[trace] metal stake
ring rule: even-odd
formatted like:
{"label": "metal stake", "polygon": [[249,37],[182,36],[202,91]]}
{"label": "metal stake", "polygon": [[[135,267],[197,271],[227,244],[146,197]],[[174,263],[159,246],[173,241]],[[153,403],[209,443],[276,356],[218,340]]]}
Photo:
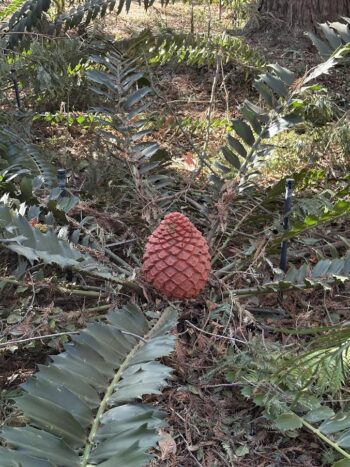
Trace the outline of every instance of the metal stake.
{"label": "metal stake", "polygon": [[[57,170],[58,185],[61,190],[60,198],[64,198],[67,194],[66,187],[66,170],[62,168],[61,168]],[[69,282],[73,282],[73,271],[72,267],[67,267],[66,270],[66,280]]]}
{"label": "metal stake", "polygon": [[15,69],[11,69],[11,78],[13,83],[15,94],[17,105],[18,109],[22,108],[21,107],[20,97],[19,92],[17,76],[16,71]]}
{"label": "metal stake", "polygon": [[[285,187],[286,187],[285,193],[285,197],[283,215],[284,215],[283,220],[283,226],[284,232],[287,232],[289,228],[289,214],[291,209],[292,203],[292,196],[294,183],[294,179],[286,179]],[[280,269],[285,272],[287,271],[287,259],[288,243],[288,239],[282,241],[281,246],[280,262],[279,265]],[[279,291],[277,295],[277,301],[279,306],[283,307],[283,292]]]}
{"label": "metal stake", "polygon": [[66,170],[62,168],[57,170],[58,185],[61,190],[62,190],[61,195],[61,197],[64,197],[66,194]]}
{"label": "metal stake", "polygon": [[[292,204],[292,198],[294,182],[294,179],[287,179],[285,185],[286,189],[285,192],[285,196],[283,216],[283,228],[286,233],[289,229],[289,216]],[[281,246],[280,262],[279,266],[282,271],[286,272],[287,268],[287,260],[288,240],[283,240]]]}

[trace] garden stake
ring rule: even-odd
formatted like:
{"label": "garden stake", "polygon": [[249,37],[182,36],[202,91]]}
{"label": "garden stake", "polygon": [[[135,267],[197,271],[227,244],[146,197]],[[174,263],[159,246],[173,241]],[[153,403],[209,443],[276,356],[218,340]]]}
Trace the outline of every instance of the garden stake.
{"label": "garden stake", "polygon": [[[66,173],[65,169],[62,168],[57,170],[58,185],[61,191],[60,198],[61,198],[65,197],[67,193],[66,190]],[[73,282],[73,271],[71,267],[67,267],[66,280],[69,282]]]}
{"label": "garden stake", "polygon": [[66,173],[65,169],[61,169],[63,168],[57,170],[58,185],[59,187],[62,191],[60,196],[63,197],[66,195]]}
{"label": "garden stake", "polygon": [[22,108],[21,107],[19,91],[17,78],[16,71],[15,69],[11,69],[11,78],[13,83],[15,94],[17,105],[18,109]]}
{"label": "garden stake", "polygon": [[[289,228],[289,216],[291,208],[292,202],[292,196],[294,181],[294,179],[286,179],[285,188],[285,195],[283,215],[283,229],[286,234]],[[288,240],[286,239],[282,241],[279,267],[284,273],[287,269],[287,262]],[[283,292],[278,292],[278,300],[280,304],[283,298]]]}
{"label": "garden stake", "polygon": [[[286,233],[289,228],[289,216],[292,203],[292,192],[294,183],[294,179],[286,179],[286,186],[284,206],[283,219],[283,228]],[[280,264],[279,265],[280,269],[286,272],[287,266],[287,260],[288,240],[283,240],[281,246]]]}

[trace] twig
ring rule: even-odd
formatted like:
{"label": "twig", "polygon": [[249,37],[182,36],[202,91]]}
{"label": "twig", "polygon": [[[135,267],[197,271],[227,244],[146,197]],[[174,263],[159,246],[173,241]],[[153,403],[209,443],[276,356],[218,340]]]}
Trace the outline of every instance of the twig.
{"label": "twig", "polygon": [[217,261],[218,260],[221,253],[226,247],[231,240],[234,235],[240,227],[251,214],[259,207],[261,203],[258,203],[249,210],[241,219],[236,225],[235,227],[228,236],[225,240],[217,253],[214,257],[212,261],[213,266]]}
{"label": "twig", "polygon": [[16,101],[18,109],[21,110],[21,103],[19,89],[18,85],[18,81],[16,71],[16,69],[11,69],[11,78],[13,83]]}
{"label": "twig", "polygon": [[208,39],[210,39],[211,31],[211,21],[212,17],[211,6],[211,1],[209,0],[207,2],[208,15],[207,16],[207,33]]}
{"label": "twig", "polygon": [[7,32],[2,32],[3,36],[12,35],[27,35],[31,36],[40,37],[51,40],[67,39],[67,36],[54,36],[41,33],[25,31],[18,31],[20,32],[14,31],[5,31]]}
{"label": "twig", "polygon": [[78,222],[73,218],[68,216],[67,215],[68,220],[72,223],[72,225],[80,229],[85,233],[90,235],[97,244],[100,250],[104,252],[104,254],[108,256],[113,259],[115,263],[119,264],[122,267],[117,267],[118,272],[122,273],[123,274],[127,274],[131,272],[132,271],[132,267],[127,263],[108,248],[107,247],[103,247],[97,238],[93,235]]}
{"label": "twig", "polygon": [[332,285],[336,284],[336,280],[328,280],[321,283],[315,284],[291,284],[285,287],[284,284],[283,289],[279,288],[278,283],[272,283],[264,284],[263,286],[250,288],[223,291],[223,296],[231,296],[233,292],[233,294],[237,296],[242,296],[246,297],[253,296],[261,294],[278,293],[280,289],[283,290],[283,293],[298,290],[303,290],[315,288],[324,285]]}
{"label": "twig", "polygon": [[[252,314],[241,305],[239,301],[237,296],[236,296],[234,291],[232,291],[230,295],[230,298],[232,302],[235,306],[238,312],[240,325],[242,325],[244,318],[246,318],[246,322],[245,324],[251,323],[255,323],[255,319]],[[244,342],[245,344],[248,342]]]}
{"label": "twig", "polygon": [[85,284],[66,284],[65,288],[66,287],[69,288],[85,290],[92,290],[100,292],[101,290],[101,286],[92,286]]}
{"label": "twig", "polygon": [[119,246],[127,244],[132,243],[139,240],[138,238],[131,238],[133,239],[129,239],[112,243],[108,244],[105,245],[105,248],[110,248],[115,246]]}
{"label": "twig", "polygon": [[220,55],[218,51],[216,58],[216,68],[211,90],[211,95],[208,108],[207,110],[207,114],[206,118],[207,120],[207,124],[206,135],[204,145],[202,158],[200,159],[202,163],[206,159],[209,142],[210,133],[211,127],[211,116],[213,108],[213,106],[215,98],[215,93],[217,85],[219,75],[220,71]]}
{"label": "twig", "polygon": [[39,340],[57,337],[59,336],[68,335],[78,334],[80,331],[74,331],[70,332],[63,332],[34,337],[21,339],[9,341],[5,343],[0,343],[0,348],[6,347],[11,345],[15,345],[21,343],[30,342],[35,340]]}
{"label": "twig", "polygon": [[187,449],[191,457],[194,459],[196,463],[199,467],[203,467],[203,466],[194,455],[192,452],[188,443],[184,436],[181,434],[183,433],[179,433],[180,437],[182,438],[185,443]]}
{"label": "twig", "polygon": [[[106,304],[108,305],[100,305],[95,307],[85,308],[82,310],[82,314],[88,314],[93,312],[97,312],[104,311],[110,309],[111,309],[112,305],[110,304]],[[63,312],[66,314],[70,313],[69,312],[68,310],[67,312]]]}
{"label": "twig", "polygon": [[[291,208],[292,200],[292,192],[294,184],[294,179],[286,179],[285,186],[286,184],[286,189],[284,205],[283,220],[283,228],[286,233],[289,229],[289,217]],[[286,272],[287,268],[287,259],[288,243],[288,239],[282,241],[281,249],[280,260],[279,266],[282,271]]]}
{"label": "twig", "polygon": [[[82,290],[78,288],[74,288],[71,286],[56,286],[55,284],[42,282],[33,283],[34,286],[39,287],[51,288],[65,294],[82,296],[85,297],[91,297],[102,298],[104,295],[104,293],[92,290]],[[112,276],[108,277],[104,277],[93,271],[86,271],[78,269],[75,272],[84,273],[100,280],[103,280],[107,282],[112,282],[133,290],[139,295],[143,295],[142,288],[138,285],[136,281],[128,280],[121,280],[116,278]],[[12,278],[4,277],[0,276],[0,282],[3,282],[19,286],[26,287],[30,285]]]}
{"label": "twig", "polygon": [[345,246],[347,246],[345,239],[344,240],[340,240],[333,243],[328,243],[324,245],[314,246],[293,252],[289,253],[290,258],[296,259],[297,258],[301,258],[304,256],[309,256],[313,253],[317,253],[317,251],[328,250],[334,248],[339,248]]}
{"label": "twig", "polygon": [[[201,433],[197,425],[191,423],[187,420],[179,413],[175,411],[171,406],[170,409],[185,425],[187,425],[188,425],[192,427],[198,434],[199,435],[201,435]],[[185,426],[185,431],[187,427]]]}
{"label": "twig", "polygon": [[205,389],[212,388],[226,387],[241,386],[244,384],[242,383],[236,382],[234,383],[228,383],[216,384],[200,385],[200,387]]}
{"label": "twig", "polygon": [[119,270],[123,273],[129,273],[132,271],[132,267],[108,248],[104,247],[103,249],[105,254],[111,258],[123,268],[121,270],[119,267]]}
{"label": "twig", "polygon": [[[30,342],[35,340],[39,340],[51,338],[66,335],[72,335],[77,334],[81,331],[72,331],[70,332],[63,332],[45,335],[41,336],[37,336],[29,338],[25,338],[16,340],[8,341],[5,343],[0,343],[0,348],[21,343]],[[122,330],[121,332],[122,334],[132,336],[145,343],[147,343],[146,339],[134,333]],[[84,311],[95,311],[103,309],[107,309],[111,308],[111,305],[102,305],[104,306],[87,309]]]}
{"label": "twig", "polygon": [[191,34],[194,34],[194,7],[193,0],[190,0],[190,28]]}
{"label": "twig", "polygon": [[244,344],[246,344],[247,343],[241,340],[240,340],[233,336],[234,337],[230,337],[217,334],[206,331],[196,326],[189,321],[187,319],[185,322],[190,326],[200,332],[207,335],[218,338],[232,341],[237,342]]}
{"label": "twig", "polygon": [[116,279],[118,278],[112,276],[106,277],[104,277],[93,271],[82,271],[77,270],[77,272],[82,272],[91,276],[97,279],[107,281],[105,282],[110,282],[115,283],[132,290],[136,293],[141,296],[144,296],[143,290],[141,286],[135,281],[131,280],[124,280]]}
{"label": "twig", "polygon": [[147,340],[141,336],[138,335],[131,332],[121,330],[120,332],[125,335],[128,335],[136,338],[144,342],[145,343],[147,343]]}
{"label": "twig", "polygon": [[12,278],[0,276],[0,282],[16,285],[16,286],[27,287],[31,285],[34,287],[38,287],[51,288],[65,294],[82,296],[85,297],[95,297],[99,298],[103,296],[102,292],[91,290],[83,290],[76,288],[72,286],[66,287],[60,286],[50,283],[40,282],[28,284],[26,283]]}
{"label": "twig", "polygon": [[58,285],[57,290],[58,290],[63,293],[80,296],[87,297],[93,297],[100,298],[104,295],[100,292],[88,290],[73,289],[63,287]]}
{"label": "twig", "polygon": [[[226,118],[228,122],[229,120],[229,92],[226,85],[226,76],[225,75],[223,62],[222,55],[220,61],[220,65],[222,76],[222,86],[224,90],[226,103]],[[221,0],[219,0],[220,2],[220,6],[221,4]]]}

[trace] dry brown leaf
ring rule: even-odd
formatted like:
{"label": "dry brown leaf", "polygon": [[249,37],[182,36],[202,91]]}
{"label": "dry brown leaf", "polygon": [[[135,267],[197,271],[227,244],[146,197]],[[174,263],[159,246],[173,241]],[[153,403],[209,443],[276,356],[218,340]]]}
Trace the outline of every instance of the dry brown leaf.
{"label": "dry brown leaf", "polygon": [[160,437],[161,437],[158,443],[161,453],[161,460],[165,460],[170,458],[172,455],[176,454],[177,447],[176,443],[174,439],[169,433],[164,430],[159,430]]}

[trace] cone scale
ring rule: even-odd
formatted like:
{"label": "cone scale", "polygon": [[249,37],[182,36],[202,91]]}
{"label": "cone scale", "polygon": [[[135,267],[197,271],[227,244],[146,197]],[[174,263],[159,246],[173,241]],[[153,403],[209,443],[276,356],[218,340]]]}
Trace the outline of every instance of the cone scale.
{"label": "cone scale", "polygon": [[207,283],[211,267],[209,249],[207,242],[201,233],[196,228],[187,217],[178,212],[174,212],[167,215],[149,238],[145,248],[142,271],[144,279],[167,298],[188,299],[197,297]]}

